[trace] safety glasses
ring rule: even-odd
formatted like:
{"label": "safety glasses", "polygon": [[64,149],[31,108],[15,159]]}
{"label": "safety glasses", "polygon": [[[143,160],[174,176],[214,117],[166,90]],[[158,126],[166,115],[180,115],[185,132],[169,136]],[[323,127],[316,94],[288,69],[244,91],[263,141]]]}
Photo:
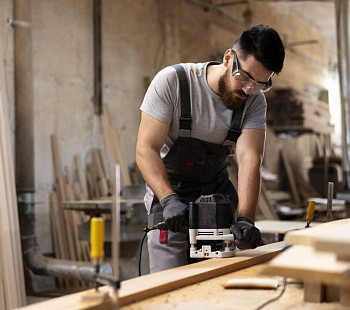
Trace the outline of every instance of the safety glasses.
{"label": "safety glasses", "polygon": [[232,67],[232,75],[235,80],[239,83],[242,84],[242,88],[248,89],[252,92],[250,93],[262,92],[266,92],[271,89],[272,85],[272,81],[271,78],[274,73],[273,71],[266,83],[260,83],[255,81],[244,74],[240,69],[237,55],[233,48],[232,50],[234,57],[234,61]]}

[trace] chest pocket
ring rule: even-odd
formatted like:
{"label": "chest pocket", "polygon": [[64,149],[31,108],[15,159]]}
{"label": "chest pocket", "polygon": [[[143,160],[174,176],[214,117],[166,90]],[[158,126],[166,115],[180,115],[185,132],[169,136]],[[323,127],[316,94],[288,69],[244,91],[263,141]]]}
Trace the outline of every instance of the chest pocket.
{"label": "chest pocket", "polygon": [[207,150],[203,148],[179,145],[177,152],[177,156],[181,162],[188,166],[199,165],[203,165],[206,163],[207,155]]}

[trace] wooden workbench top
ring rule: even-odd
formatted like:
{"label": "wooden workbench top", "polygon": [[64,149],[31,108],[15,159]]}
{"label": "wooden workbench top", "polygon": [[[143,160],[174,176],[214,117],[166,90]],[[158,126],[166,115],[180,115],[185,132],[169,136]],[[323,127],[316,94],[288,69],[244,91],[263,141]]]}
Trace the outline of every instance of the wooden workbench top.
{"label": "wooden workbench top", "polygon": [[[119,308],[122,310],[192,310],[200,309],[213,310],[217,309],[224,310],[253,310],[266,301],[277,296],[282,288],[282,277],[274,276],[264,276],[258,275],[264,266],[264,264],[260,264],[240,270],[195,284],[170,292]],[[349,310],[349,308],[338,303],[307,303],[303,301],[303,284],[295,280],[288,278],[286,290],[280,299],[266,306],[263,310],[289,310],[293,309],[314,310]],[[257,289],[226,289],[221,286],[232,278],[271,278],[280,280],[280,285],[277,290]]]}

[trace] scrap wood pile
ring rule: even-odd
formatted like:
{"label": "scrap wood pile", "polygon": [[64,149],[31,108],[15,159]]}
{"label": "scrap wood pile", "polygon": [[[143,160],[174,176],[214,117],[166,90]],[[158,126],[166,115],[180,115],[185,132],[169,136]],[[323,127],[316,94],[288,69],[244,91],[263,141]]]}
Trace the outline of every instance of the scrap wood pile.
{"label": "scrap wood pile", "polygon": [[[73,201],[112,200],[112,186],[111,182],[108,178],[108,172],[102,158],[101,149],[95,147],[91,151],[91,156],[87,156],[88,160],[84,163],[80,154],[74,155],[74,168],[72,172],[67,165],[62,168],[59,151],[58,140],[56,135],[51,135],[51,145],[55,175],[54,191],[50,196],[50,208],[53,236],[53,241],[55,257],[58,258],[76,261],[90,261],[89,246],[89,241],[79,240],[79,235],[78,226],[89,221],[89,217],[81,211],[67,210],[64,209],[63,203]],[[121,172],[121,187],[138,183],[138,171],[135,164],[130,171],[127,166],[116,129],[111,126],[108,115],[108,109],[106,107],[105,112],[101,116],[101,120],[109,167],[119,164]],[[61,286],[85,286],[88,284],[75,281],[58,280]],[[107,220],[111,214],[102,214]]]}
{"label": "scrap wood pile", "polygon": [[294,89],[288,88],[273,88],[267,95],[268,106],[267,123],[274,128],[279,129],[279,127],[300,128],[310,129],[319,132],[333,132],[333,125],[330,124],[330,117],[331,117],[328,103],[316,99],[306,92],[300,92]]}

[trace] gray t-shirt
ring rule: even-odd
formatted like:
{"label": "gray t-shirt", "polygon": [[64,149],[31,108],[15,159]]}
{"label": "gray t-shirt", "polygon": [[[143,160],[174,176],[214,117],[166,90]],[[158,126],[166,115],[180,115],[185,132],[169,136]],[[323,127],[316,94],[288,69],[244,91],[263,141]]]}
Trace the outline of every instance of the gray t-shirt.
{"label": "gray t-shirt", "polygon": [[[208,63],[184,63],[183,66],[186,72],[189,84],[191,103],[192,122],[191,125],[191,136],[208,142],[220,144],[224,142],[231,124],[232,116],[233,111],[225,107],[221,99],[209,86],[206,77],[206,72]],[[162,159],[166,155],[177,138],[179,134],[179,120],[181,112],[179,81],[175,69],[170,66],[160,71],[154,78],[147,91],[140,109],[145,113],[154,118],[160,121],[170,125],[169,133],[161,152]],[[267,106],[264,94],[260,93],[256,93],[246,102],[243,113],[242,124],[242,129],[259,129],[266,130],[266,112]]]}

